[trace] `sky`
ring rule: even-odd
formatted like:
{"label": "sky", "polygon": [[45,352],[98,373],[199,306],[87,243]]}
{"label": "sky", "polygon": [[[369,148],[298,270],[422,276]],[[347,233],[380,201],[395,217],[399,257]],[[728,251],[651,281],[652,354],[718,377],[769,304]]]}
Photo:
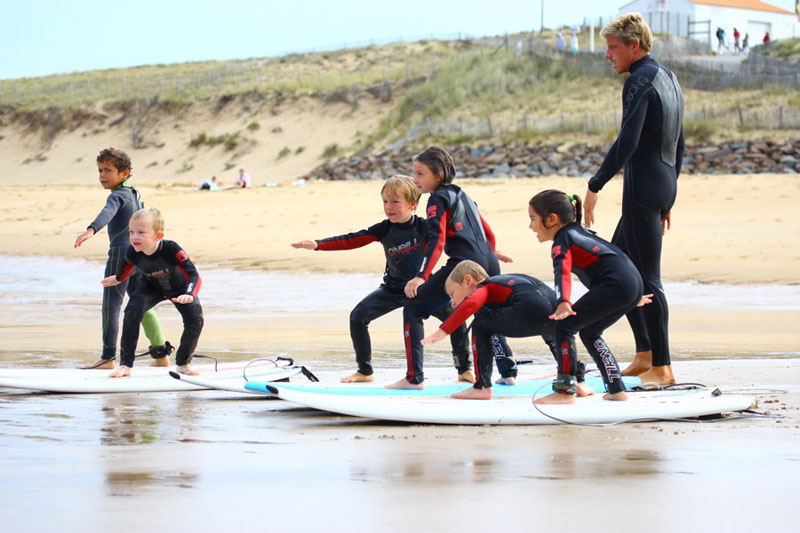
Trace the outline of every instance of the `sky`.
{"label": "sky", "polygon": [[[579,24],[586,18],[609,20],[628,0],[417,0],[214,0],[0,0],[0,80],[100,69],[198,61],[252,58],[428,38],[456,39],[459,35],[475,37],[540,29],[544,13],[544,27]],[[793,11],[795,0],[768,0],[774,5]]]}

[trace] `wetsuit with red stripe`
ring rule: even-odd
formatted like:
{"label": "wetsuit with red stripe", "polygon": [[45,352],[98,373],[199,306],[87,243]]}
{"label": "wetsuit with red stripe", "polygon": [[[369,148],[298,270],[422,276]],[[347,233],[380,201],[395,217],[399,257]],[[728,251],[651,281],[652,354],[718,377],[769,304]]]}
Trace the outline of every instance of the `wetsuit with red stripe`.
{"label": "wetsuit with red stripe", "polygon": [[661,281],[662,222],[671,210],[677,196],[677,180],[680,173],[685,145],[683,128],[684,98],[680,85],[672,72],[648,55],[632,64],[622,92],[623,111],[620,132],[596,174],[589,180],[588,189],[597,193],[619,170],[624,168],[622,215],[611,241],[630,257],[643,279],[645,293],[653,293],[653,302],[642,308],[636,308],[628,316],[636,340],[637,352],[652,350],[652,361],[654,366],[670,365],[668,334],[668,303]]}
{"label": "wetsuit with red stripe", "polygon": [[474,389],[491,388],[492,360],[496,361],[498,369],[503,377],[516,376],[516,364],[508,355],[510,351],[506,344],[501,350],[497,350],[497,342],[504,342],[504,337],[525,337],[541,335],[553,354],[557,356],[553,322],[548,317],[554,312],[556,305],[556,293],[543,282],[533,277],[521,274],[509,274],[490,277],[478,284],[475,290],[455,310],[449,319],[440,328],[448,333],[454,328],[464,323],[470,316],[475,315],[472,325],[472,344],[475,363],[476,381]]}
{"label": "wetsuit with red stripe", "polygon": [[198,297],[201,281],[198,271],[186,253],[177,243],[167,240],[161,240],[155,252],[151,255],[135,251],[131,245],[126,254],[126,261],[121,271],[116,274],[119,281],[125,281],[136,267],[142,276],[125,309],[122,332],[121,349],[121,364],[132,368],[139,334],[139,325],[143,314],[160,302],[186,294],[194,297],[194,301],[189,304],[173,303],[182,316],[184,329],[176,355],[176,365],[189,364],[204,324],[202,309]]}
{"label": "wetsuit with red stripe", "polygon": [[[406,378],[411,384],[424,382],[423,367],[423,347],[420,342],[424,337],[423,320],[429,317],[436,310],[447,304],[450,300],[444,288],[446,280],[453,268],[462,260],[468,259],[480,264],[491,277],[500,273],[499,263],[494,253],[494,234],[479,212],[477,206],[461,188],[452,184],[444,184],[431,193],[426,207],[427,221],[427,236],[423,256],[416,274],[427,281],[418,288],[417,295],[403,308],[404,336],[407,359],[407,371]],[[443,252],[448,258],[446,264],[433,274],[432,272]],[[498,340],[498,347],[505,342]]]}
{"label": "wetsuit with red stripe", "polygon": [[[370,322],[396,309],[403,307],[409,300],[405,295],[404,288],[409,279],[414,277],[422,255],[426,232],[426,220],[413,214],[409,221],[402,223],[394,223],[387,219],[357,232],[316,240],[318,251],[348,250],[362,247],[374,242],[381,242],[386,259],[386,264],[382,285],[359,302],[350,314],[350,332],[359,372],[363,375],[373,375],[371,360],[371,341],[368,330]],[[471,367],[468,337],[465,326],[455,330],[451,338],[454,364],[460,374]],[[431,313],[441,320],[445,320],[451,312],[451,305],[447,305]]]}
{"label": "wetsuit with red stripe", "polygon": [[[555,321],[555,334],[558,353],[556,357],[559,376],[576,376],[578,369],[577,354],[575,344],[575,333],[579,333],[582,342],[602,374],[607,390],[612,393],[625,390],[619,367],[611,351],[602,338],[602,332],[635,307],[643,295],[643,288],[641,277],[633,264],[623,251],[575,223],[570,223],[556,233],[551,251],[554,268],[556,297],[559,303],[565,301],[570,303],[575,314],[562,320]],[[572,302],[572,273],[590,290],[576,301]]]}

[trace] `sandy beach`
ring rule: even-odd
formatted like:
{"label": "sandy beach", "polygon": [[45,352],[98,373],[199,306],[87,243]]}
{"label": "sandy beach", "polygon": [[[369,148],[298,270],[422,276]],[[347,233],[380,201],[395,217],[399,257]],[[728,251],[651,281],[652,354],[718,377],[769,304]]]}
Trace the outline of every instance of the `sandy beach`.
{"label": "sandy beach", "polygon": [[[482,531],[476,505],[489,510],[492,523],[524,529],[591,527],[605,532],[620,528],[608,510],[627,523],[657,531],[716,529],[789,531],[800,458],[800,310],[791,301],[770,305],[771,298],[797,290],[800,246],[793,210],[800,198],[800,178],[780,175],[682,176],[672,228],[665,239],[663,270],[671,305],[671,342],[678,381],[699,382],[754,396],[758,412],[778,416],[705,423],[650,422],[606,428],[556,427],[441,427],[359,421],[301,409],[284,402],[210,392],[76,396],[0,391],[1,521],[9,531],[98,530],[135,531],[184,527],[206,532],[222,527],[283,527],[296,531],[365,529],[397,532],[411,528]],[[330,381],[354,369],[346,321],[350,306],[380,281],[384,255],[377,244],[352,252],[326,253],[291,249],[289,242],[358,230],[382,219],[378,182],[310,182],[306,185],[211,192],[137,179],[146,202],[164,211],[167,236],[184,246],[204,276],[203,300],[207,320],[198,351],[229,360],[288,354]],[[108,240],[104,231],[76,251],[71,244],[102,207],[106,195],[89,172],[86,180],[60,179],[46,185],[0,183],[0,236],[4,243],[4,285],[0,285],[0,366],[73,367],[96,358],[100,346],[99,283]],[[527,225],[526,202],[536,191],[551,187],[582,194],[583,179],[461,180],[497,234],[498,248],[516,260],[504,269],[550,280],[549,245],[537,243]],[[374,321],[371,329],[379,378],[388,382],[403,375],[399,312]],[[617,221],[621,190],[618,178],[601,192],[597,231],[609,237]],[[631,360],[632,337],[625,323],[610,328],[606,339],[622,361]],[[539,339],[515,341],[515,353],[547,366],[550,357]],[[426,355],[427,366],[445,377],[452,373],[446,348],[436,347]],[[179,337],[179,317],[168,305],[157,308],[169,338]],[[580,506],[580,514],[565,513],[563,493]],[[70,283],[69,293],[59,294],[59,278]],[[584,516],[600,520],[590,527]]]}

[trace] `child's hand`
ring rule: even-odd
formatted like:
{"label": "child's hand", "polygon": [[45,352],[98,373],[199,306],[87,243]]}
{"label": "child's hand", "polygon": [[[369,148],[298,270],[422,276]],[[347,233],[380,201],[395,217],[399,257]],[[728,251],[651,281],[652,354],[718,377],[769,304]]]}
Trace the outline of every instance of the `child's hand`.
{"label": "child's hand", "polygon": [[79,235],[76,239],[74,244],[74,248],[78,248],[84,242],[94,235],[95,233],[94,229],[89,228]]}
{"label": "child's hand", "polygon": [[416,296],[418,288],[425,283],[424,279],[420,277],[415,277],[408,281],[404,289],[405,295],[409,298],[413,298]]}
{"label": "child's hand", "polygon": [[171,298],[171,301],[176,303],[183,304],[190,304],[194,301],[194,297],[190,295],[186,294],[184,294],[174,298]]}
{"label": "child's hand", "polygon": [[112,275],[103,279],[100,284],[104,287],[110,287],[118,285],[121,282],[117,280],[116,275]]}
{"label": "child's hand", "polygon": [[498,260],[502,262],[508,263],[512,263],[513,259],[505,254],[501,252],[495,250],[495,254]]}
{"label": "child's hand", "polygon": [[652,300],[653,294],[645,294],[647,295],[643,295],[641,299],[637,305],[637,307],[642,307],[645,305],[652,303]]}
{"label": "child's hand", "polygon": [[448,334],[440,328],[433,333],[420,341],[422,345],[434,344],[446,338]]}
{"label": "child's hand", "polygon": [[291,243],[291,246],[295,248],[302,248],[310,250],[316,250],[318,246],[317,242],[313,240],[304,240],[299,242]]}
{"label": "child's hand", "polygon": [[576,315],[572,308],[570,302],[563,301],[559,303],[557,308],[554,314],[550,315],[548,318],[556,321],[565,319],[570,316]]}

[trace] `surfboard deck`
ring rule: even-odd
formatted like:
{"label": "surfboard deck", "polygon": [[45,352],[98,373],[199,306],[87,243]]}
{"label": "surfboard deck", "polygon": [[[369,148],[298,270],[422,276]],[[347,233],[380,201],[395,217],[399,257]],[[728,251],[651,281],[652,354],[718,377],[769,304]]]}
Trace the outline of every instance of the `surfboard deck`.
{"label": "surfboard deck", "polygon": [[[426,383],[425,389],[388,389],[383,385],[377,385],[373,383],[307,383],[293,384],[285,383],[280,385],[284,390],[346,396],[375,397],[427,397],[450,396],[473,386],[466,382],[442,384],[430,384]],[[551,393],[552,379],[556,373],[548,372],[540,375],[528,377],[519,380],[516,385],[511,386],[495,384],[492,388],[494,396],[534,395],[533,394],[545,395]],[[271,383],[251,380],[244,386],[248,389],[266,393],[270,392]],[[604,386],[601,377],[587,376],[586,384],[597,392],[603,392]],[[639,378],[625,376],[624,381],[627,387],[632,387],[640,384]]]}
{"label": "surfboard deck", "polygon": [[418,423],[462,425],[537,425],[570,423],[577,424],[605,424],[652,420],[690,418],[744,410],[751,406],[753,400],[747,396],[717,394],[711,389],[675,391],[630,392],[628,401],[604,401],[601,394],[579,399],[572,405],[556,405],[534,406],[531,395],[496,395],[492,400],[459,400],[441,396],[407,396],[371,397],[302,391],[277,383],[268,386],[279,398],[305,406],[334,413],[364,418]]}
{"label": "surfboard deck", "polygon": [[[31,368],[22,368],[0,369],[0,387],[66,393],[162,392],[193,390],[202,390],[208,387],[174,379],[169,374],[175,367],[142,367],[133,367],[133,376],[125,378],[109,378],[110,369],[94,370],[47,368],[43,369]],[[238,384],[243,388],[245,371],[248,379],[257,379],[264,382],[275,379],[283,379],[300,373],[302,367],[288,367],[291,361],[285,360],[257,360],[226,363],[193,365],[200,377],[218,384],[227,383],[233,385]]]}

